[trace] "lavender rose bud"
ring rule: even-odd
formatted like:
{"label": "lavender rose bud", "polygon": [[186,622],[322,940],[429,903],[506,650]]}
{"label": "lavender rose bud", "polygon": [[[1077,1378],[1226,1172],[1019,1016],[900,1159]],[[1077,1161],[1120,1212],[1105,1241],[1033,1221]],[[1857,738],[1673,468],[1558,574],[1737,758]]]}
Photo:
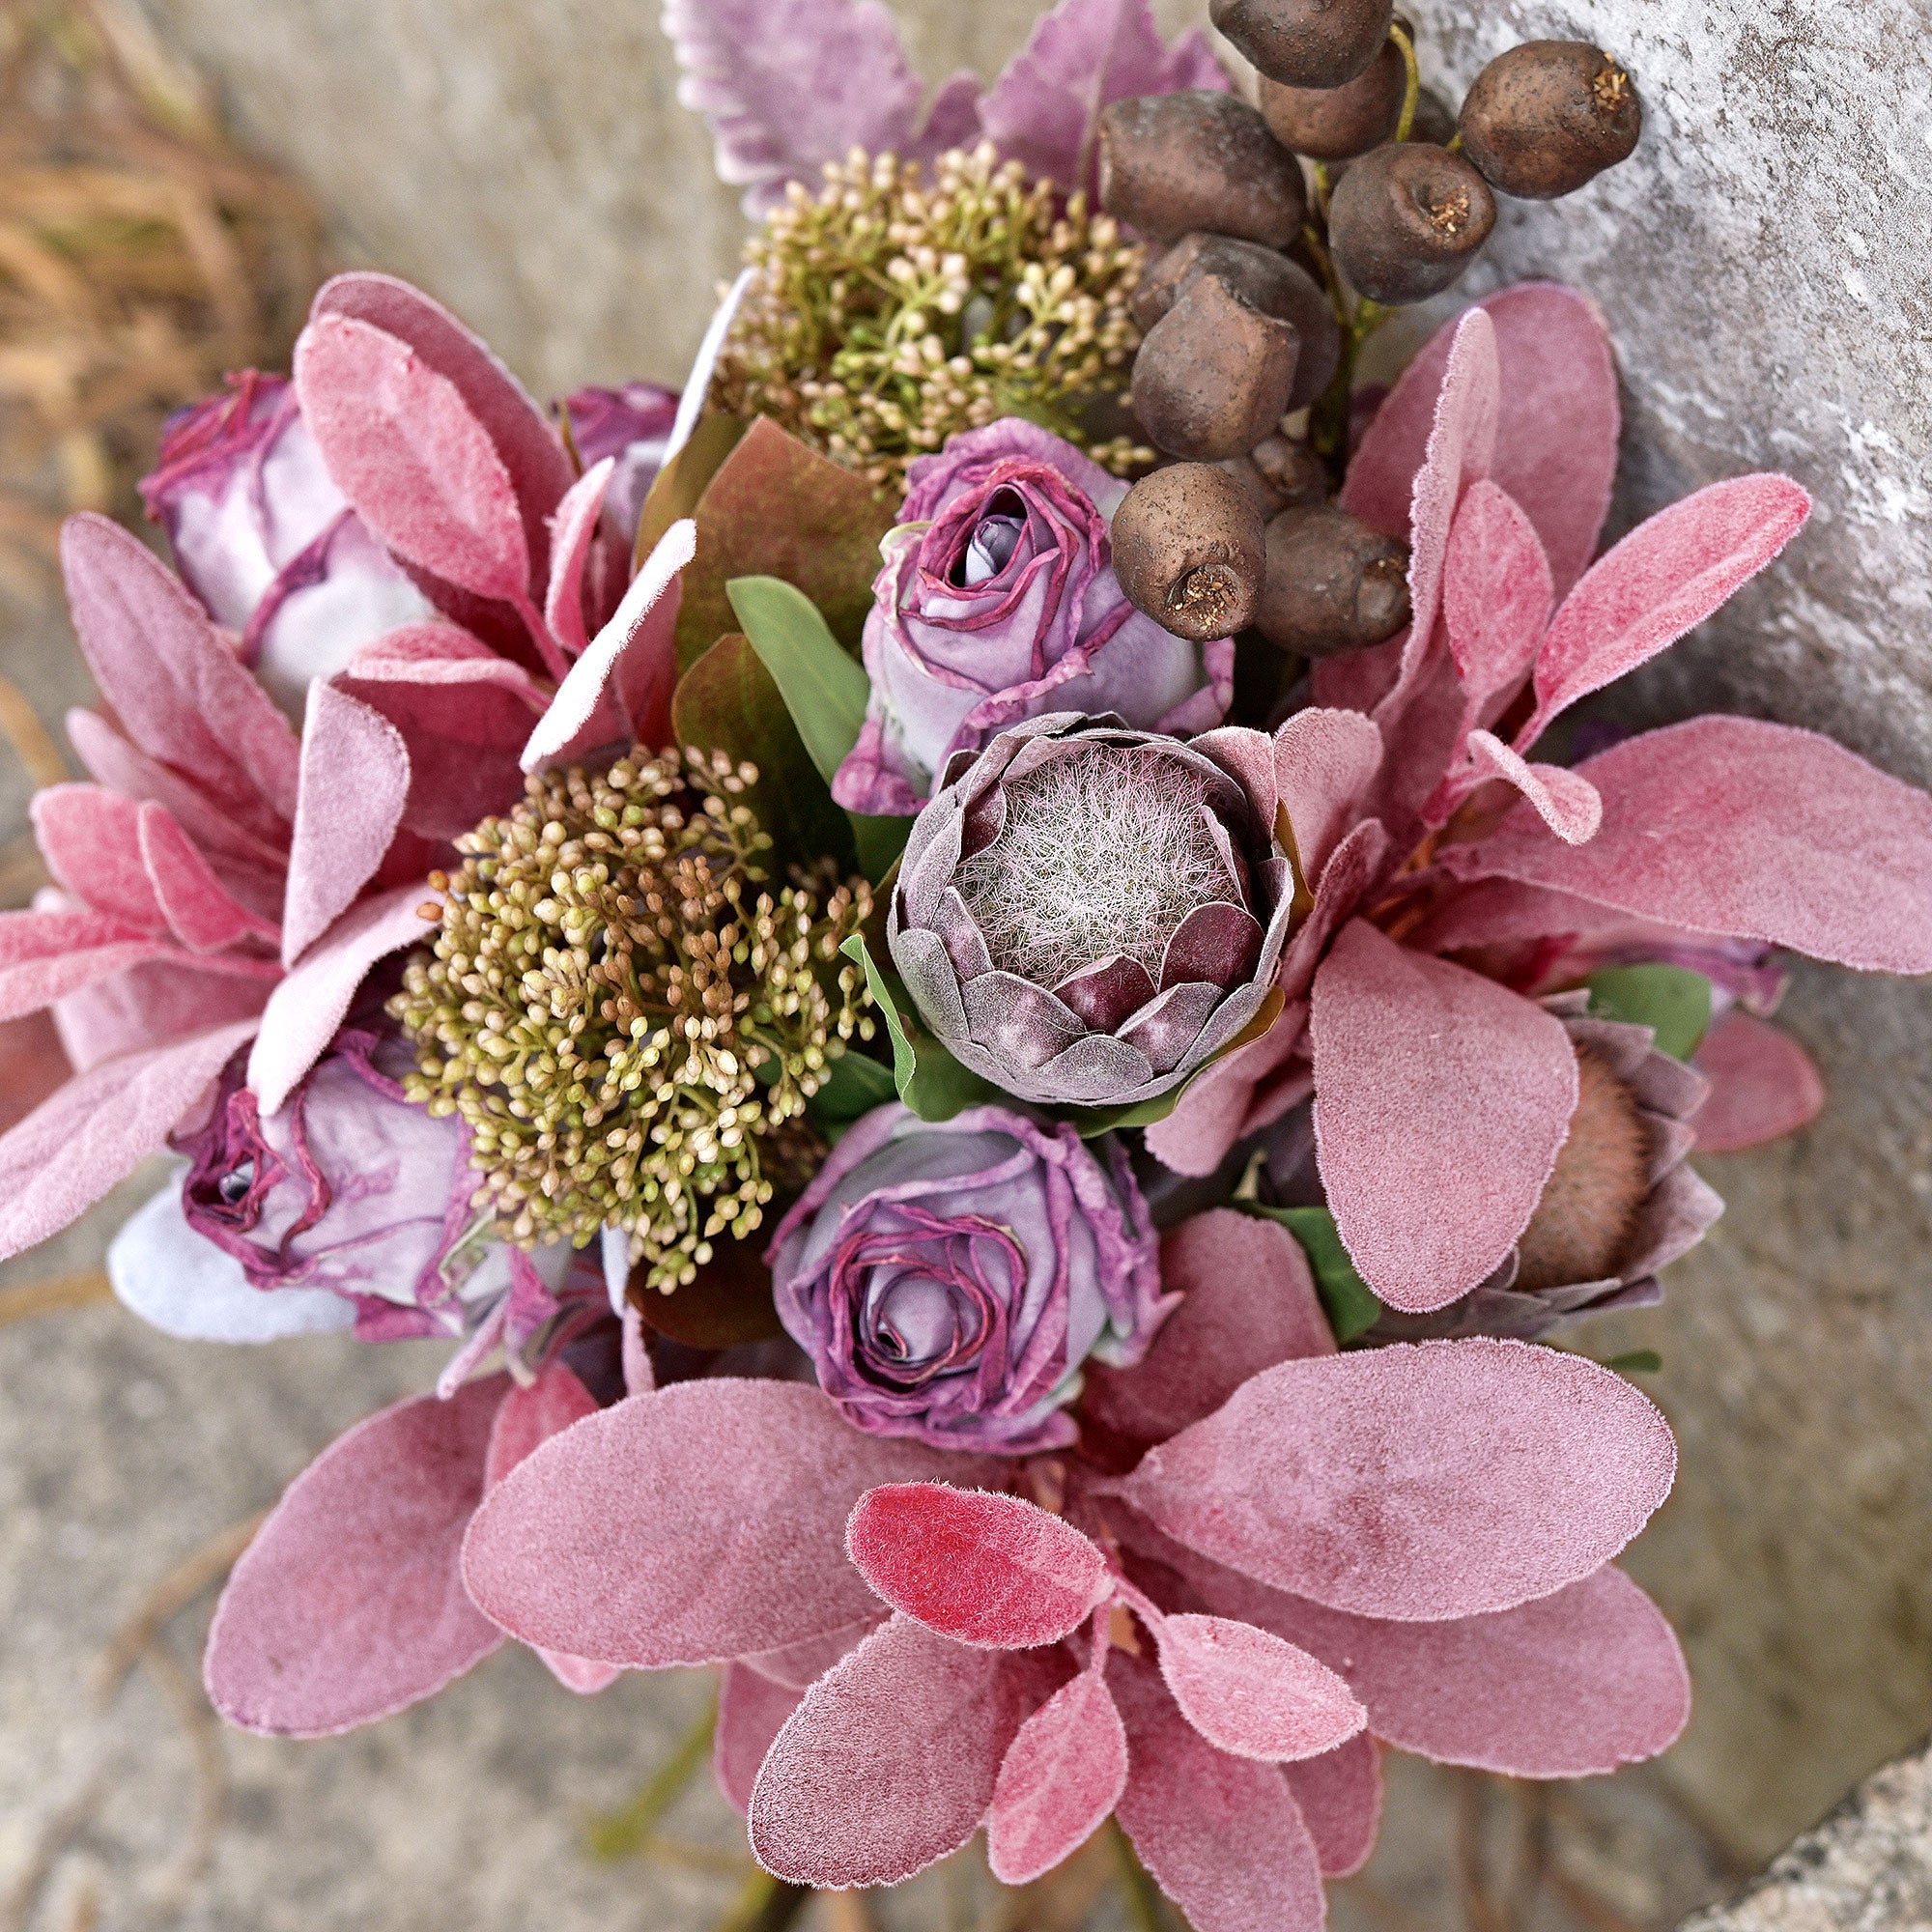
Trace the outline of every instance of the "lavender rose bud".
{"label": "lavender rose bud", "polygon": [[298,719],[309,684],[343,668],[364,644],[391,630],[435,618],[437,611],[337,491],[303,422],[295,389],[286,380],[250,371],[236,379],[232,394],[211,398],[172,417],[163,434],[156,469],[139,485],[149,514],[166,527],[181,575],[216,622],[241,635],[243,658],[283,710]]}
{"label": "lavender rose bud", "polygon": [[1173,1302],[1160,1296],[1156,1241],[1126,1160],[1110,1141],[1103,1161],[1068,1125],[1044,1126],[1002,1107],[973,1108],[943,1123],[924,1123],[902,1105],[869,1112],[840,1140],[805,1194],[781,1224],[769,1251],[779,1314],[790,1335],[810,1353],[821,1385],[855,1426],[871,1434],[910,1435],[941,1448],[1018,1454],[1070,1444],[1077,1429],[1065,1411],[1080,1392],[1079,1366],[1091,1356],[1120,1367],[1139,1361]]}
{"label": "lavender rose bud", "polygon": [[1272,742],[1262,733],[1228,726],[1190,743],[1125,728],[1117,722],[1055,714],[1006,729],[977,755],[958,754],[912,830],[887,921],[892,956],[927,1026],[964,1065],[1023,1099],[1039,1104],[1139,1104],[1179,1085],[1264,1013],[1287,936],[1293,898],[1292,866],[1278,839]]}
{"label": "lavender rose bud", "polygon": [[563,408],[574,445],[585,469],[609,455],[617,461],[605,497],[605,516],[628,541],[635,539],[644,499],[662,465],[679,404],[678,393],[656,384],[633,381],[617,388],[585,386],[564,398]]}
{"label": "lavender rose bud", "polygon": [[1225,638],[1200,647],[1177,637],[1128,603],[1111,566],[1108,523],[1126,489],[1065,440],[1028,422],[1011,418],[953,438],[943,453],[914,462],[899,526],[888,535],[862,647],[872,692],[861,737],[834,779],[834,797],[854,812],[907,815],[917,811],[952,752],[979,749],[1002,726],[1047,712],[1114,713],[1137,726],[1182,733],[1208,729],[1224,717],[1232,696],[1234,645]]}

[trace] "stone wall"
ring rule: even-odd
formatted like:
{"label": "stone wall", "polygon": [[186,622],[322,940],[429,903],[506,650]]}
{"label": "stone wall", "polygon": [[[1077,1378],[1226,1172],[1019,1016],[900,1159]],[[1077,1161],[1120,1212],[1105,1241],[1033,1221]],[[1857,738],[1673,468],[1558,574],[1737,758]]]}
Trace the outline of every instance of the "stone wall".
{"label": "stone wall", "polygon": [[[1648,104],[1647,135],[1636,160],[1560,207],[1510,206],[1486,274],[1557,273],[1590,287],[1609,315],[1626,369],[1629,426],[1623,514],[1636,516],[1701,482],[1753,468],[1787,468],[1817,494],[1818,517],[1787,558],[1625,700],[1633,720],[1718,705],[1819,727],[1917,782],[1932,779],[1932,298],[1925,264],[1932,234],[1932,32],[1922,0],[1424,0],[1424,59],[1451,95],[1501,44],[1538,35],[1592,37],[1630,62]],[[1804,970],[1784,1014],[1827,1070],[1833,1105],[1814,1129],[1782,1147],[1708,1163],[1732,1210],[1705,1249],[1673,1271],[1667,1310],[1624,1324],[1603,1347],[1658,1346],[1666,1363],[1655,1385],[1685,1446],[1679,1493],[1632,1564],[1686,1633],[1701,1695],[1691,1734],[1665,1767],[1685,1800],[1739,1851],[1764,1857],[1932,1719],[1932,1002],[1925,990]],[[344,254],[412,276],[461,309],[541,391],[635,373],[678,380],[741,232],[731,197],[711,180],[705,131],[673,102],[674,74],[649,0],[153,0],[163,26],[220,80],[244,134],[304,175],[338,216]],[[967,61],[990,71],[1021,39],[1033,0],[898,0],[919,63],[933,78]]]}

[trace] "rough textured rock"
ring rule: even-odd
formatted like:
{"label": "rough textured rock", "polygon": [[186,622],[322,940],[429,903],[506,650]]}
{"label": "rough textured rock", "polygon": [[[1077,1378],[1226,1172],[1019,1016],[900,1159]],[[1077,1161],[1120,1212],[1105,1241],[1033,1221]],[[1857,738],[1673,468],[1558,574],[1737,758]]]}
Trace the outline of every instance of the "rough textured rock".
{"label": "rough textured rock", "polygon": [[1799,1839],[1737,1901],[1688,1919],[1682,1932],[1918,1932],[1932,1925],[1932,1753],[1921,1753],[1890,1765],[1873,1776],[1817,1829]]}

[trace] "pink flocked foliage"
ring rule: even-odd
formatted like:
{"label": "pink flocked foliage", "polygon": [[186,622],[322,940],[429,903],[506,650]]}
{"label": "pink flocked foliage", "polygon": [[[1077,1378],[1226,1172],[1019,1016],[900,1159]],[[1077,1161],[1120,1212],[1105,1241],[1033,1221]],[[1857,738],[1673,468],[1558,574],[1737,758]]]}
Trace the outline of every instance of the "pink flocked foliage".
{"label": "pink flocked foliage", "polygon": [[996,1876],[1019,1884],[1053,1866],[1115,1812],[1150,1869],[1201,1932],[1273,1932],[1321,1923],[1321,1879],[1357,1868],[1372,1846],[1380,1798],[1375,1741],[1524,1776],[1585,1776],[1663,1748],[1689,1707],[1682,1658],[1661,1614],[1609,1562],[1669,1490],[1674,1455],[1662,1417],[1629,1384],[1587,1361],[1507,1341],[1436,1342],[1337,1355],[1298,1245],[1275,1224],[1214,1208],[1165,1237],[1162,1277],[1181,1300],[1141,1365],[1094,1371],[1077,1449],[1023,1459],[952,1456],[852,1431],[815,1389],[717,1378],[630,1397],[540,1448],[484,1501],[467,1535],[463,1568],[473,1602],[524,1641],[633,1667],[724,1663],[717,1757],[723,1788],[748,1810],[753,1850],[781,1878],[826,1887],[894,1883],[955,1849],[983,1825]]}

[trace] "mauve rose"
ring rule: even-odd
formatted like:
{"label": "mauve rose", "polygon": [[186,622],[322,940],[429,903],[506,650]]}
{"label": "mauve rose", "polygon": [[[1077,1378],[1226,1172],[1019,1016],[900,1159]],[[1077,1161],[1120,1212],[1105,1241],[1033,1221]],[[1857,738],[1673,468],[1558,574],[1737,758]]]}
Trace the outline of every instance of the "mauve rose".
{"label": "mauve rose", "polygon": [[605,499],[605,516],[628,540],[635,539],[644,499],[661,466],[679,405],[679,393],[655,384],[635,381],[616,388],[587,386],[572,392],[563,403],[574,445],[586,469],[607,455],[617,459]]}
{"label": "mauve rose", "polygon": [[139,487],[150,515],[166,527],[181,575],[214,619],[242,637],[242,656],[279,706],[298,719],[309,684],[343,668],[364,644],[387,632],[436,617],[436,611],[354,511],[332,481],[303,422],[294,388],[286,380],[251,371],[234,379],[234,389],[177,413],[164,429],[156,469]]}
{"label": "mauve rose", "polygon": [[1232,695],[1234,645],[1230,639],[1199,646],[1176,637],[1127,602],[1110,564],[1109,522],[1127,488],[1063,440],[1026,421],[1009,418],[952,439],[943,453],[914,462],[899,526],[888,535],[862,649],[872,691],[862,735],[834,779],[834,797],[850,810],[874,814],[915,814],[953,751],[977,751],[1002,726],[1047,712],[1114,713],[1138,727],[1191,735],[1211,728],[1225,716]]}
{"label": "mauve rose", "polygon": [[838,1144],[809,1189],[781,1224],[769,1250],[780,1317],[851,1423],[871,1434],[914,1436],[938,1447],[1017,1454],[1069,1444],[1077,1431],[1065,1408],[1080,1394],[1079,1366],[1091,1356],[1119,1367],[1139,1361],[1173,1302],[1160,1294],[1156,1240],[1126,1159],[1110,1140],[1101,1158],[1067,1124],[1044,1125],[998,1106],[970,1109],[944,1122],[926,1123],[901,1105],[869,1112]]}

